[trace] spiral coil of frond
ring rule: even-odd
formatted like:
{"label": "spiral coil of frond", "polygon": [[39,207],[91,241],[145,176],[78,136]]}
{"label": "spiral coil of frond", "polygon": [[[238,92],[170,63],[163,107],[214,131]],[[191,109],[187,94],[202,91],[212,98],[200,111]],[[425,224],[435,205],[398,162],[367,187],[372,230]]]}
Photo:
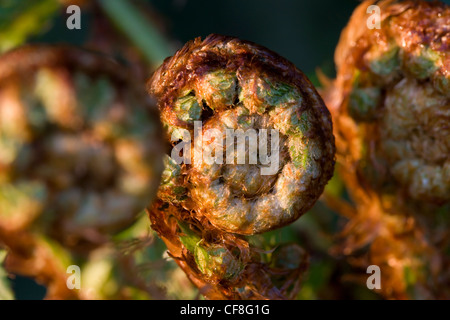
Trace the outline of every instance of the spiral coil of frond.
{"label": "spiral coil of frond", "polygon": [[[181,156],[177,151],[166,159],[166,167],[158,194],[159,201],[149,212],[153,227],[166,242],[170,253],[191,279],[209,298],[291,298],[298,288],[298,271],[305,268],[305,253],[297,246],[285,247],[296,261],[283,268],[272,267],[262,261],[244,236],[262,233],[290,224],[307,211],[317,201],[334,170],[334,140],[329,113],[313,86],[294,65],[273,52],[252,43],[225,36],[212,35],[203,40],[197,39],[187,44],[157,70],[149,82],[149,90],[158,100],[162,120],[174,148],[187,138],[198,137],[189,141]],[[228,140],[230,132],[250,133],[239,143],[239,138]],[[278,273],[285,276],[284,286],[278,287],[274,284]],[[261,144],[268,153],[265,158],[260,156]],[[275,164],[268,161],[275,156],[280,156]],[[256,140],[249,144],[253,132]],[[274,251],[272,264],[277,265]],[[204,157],[211,154],[213,162]],[[198,122],[203,129],[198,133]],[[275,130],[275,135],[265,135]]]}

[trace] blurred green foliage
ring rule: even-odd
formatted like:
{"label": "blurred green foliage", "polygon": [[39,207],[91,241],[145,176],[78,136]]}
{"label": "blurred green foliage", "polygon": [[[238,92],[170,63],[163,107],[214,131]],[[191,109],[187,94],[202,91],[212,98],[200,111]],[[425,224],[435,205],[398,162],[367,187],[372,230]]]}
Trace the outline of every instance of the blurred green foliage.
{"label": "blurred green foliage", "polygon": [[7,276],[7,272],[4,270],[3,265],[5,257],[6,257],[7,251],[5,250],[0,249],[0,300],[12,300],[14,299],[14,295],[10,286],[10,284],[9,280]]}

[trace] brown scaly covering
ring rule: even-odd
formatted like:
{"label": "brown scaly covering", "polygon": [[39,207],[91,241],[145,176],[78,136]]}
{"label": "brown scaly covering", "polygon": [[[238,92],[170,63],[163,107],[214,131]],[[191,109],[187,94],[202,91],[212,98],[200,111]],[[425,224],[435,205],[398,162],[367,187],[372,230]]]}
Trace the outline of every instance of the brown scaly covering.
{"label": "brown scaly covering", "polygon": [[58,255],[57,246],[82,255],[108,242],[112,235],[129,226],[156,195],[162,169],[162,143],[158,136],[161,129],[156,110],[148,98],[143,87],[137,85],[125,67],[102,55],[76,48],[61,46],[30,45],[9,52],[0,57],[0,241],[11,250],[6,262],[9,270],[36,277],[49,287],[49,298],[73,297],[73,292],[68,293],[65,283],[67,265],[62,264],[64,254]]}
{"label": "brown scaly covering", "polygon": [[[186,165],[181,168],[181,176],[185,181],[187,199],[180,205],[195,212],[198,219],[205,217],[215,226],[226,231],[242,234],[254,234],[281,227],[294,221],[314,204],[332,174],[334,165],[334,141],[329,113],[315,89],[301,72],[292,64],[271,51],[251,43],[232,38],[214,35],[202,41],[198,39],[189,43],[163,64],[155,73],[150,83],[150,91],[157,97],[162,119],[169,133],[180,128],[189,130],[193,138],[193,122],[200,119],[203,123],[203,131],[214,127],[224,133],[226,129],[278,129],[280,133],[280,165],[274,175],[260,175],[261,162],[254,165],[207,165],[204,160],[199,164]],[[212,144],[212,139],[204,136],[204,145]],[[185,99],[189,98],[189,110],[185,110]]]}
{"label": "brown scaly covering", "polygon": [[[274,52],[250,42],[218,35],[211,35],[203,40],[199,38],[187,44],[157,70],[149,82],[149,92],[157,97],[162,119],[169,139],[181,139],[187,135],[194,137],[194,121],[202,121],[203,144],[193,141],[191,153],[193,157],[191,164],[177,164],[172,158],[166,157],[166,167],[158,195],[160,202],[149,212],[154,229],[165,239],[171,253],[193,281],[205,290],[198,282],[212,284],[213,292],[219,292],[228,298],[247,298],[251,297],[284,298],[294,296],[285,289],[276,288],[271,279],[268,266],[256,260],[245,238],[237,235],[252,235],[282,227],[296,220],[316,202],[333,173],[335,148],[330,115],[322,100],[308,79],[292,64]],[[263,175],[261,170],[270,166],[259,161],[253,164],[236,164],[237,152],[232,153],[233,164],[226,160],[227,147],[237,151],[235,142],[227,146],[225,131],[229,129],[246,131],[252,129],[279,130],[279,146],[274,148],[270,137],[268,143],[270,152],[280,152],[279,164],[274,173]],[[195,154],[215,152],[223,164],[195,161]],[[201,243],[201,250],[188,246],[181,238],[188,228]],[[220,261],[229,261],[223,265],[203,267],[199,254],[205,253],[208,258],[220,256]],[[246,142],[245,153],[247,160],[256,152]],[[215,129],[220,133],[212,138],[205,133],[210,129]],[[177,226],[176,220],[188,224],[183,228]],[[298,266],[305,265],[300,259]],[[217,298],[207,292],[208,297]]]}
{"label": "brown scaly covering", "polygon": [[[390,298],[407,298],[448,297],[448,261],[444,253],[449,244],[448,239],[450,188],[450,56],[450,8],[441,2],[412,1],[365,1],[355,11],[348,25],[342,33],[335,55],[337,78],[326,90],[324,97],[333,117],[336,140],[338,168],[355,204],[353,208],[328,197],[329,203],[351,219],[344,232],[345,244],[339,249],[346,254],[351,254],[370,243],[369,255],[361,261],[361,265],[376,264],[381,267],[383,278],[381,293]],[[369,16],[365,10],[373,3],[381,8],[381,29],[370,29],[365,26]]]}

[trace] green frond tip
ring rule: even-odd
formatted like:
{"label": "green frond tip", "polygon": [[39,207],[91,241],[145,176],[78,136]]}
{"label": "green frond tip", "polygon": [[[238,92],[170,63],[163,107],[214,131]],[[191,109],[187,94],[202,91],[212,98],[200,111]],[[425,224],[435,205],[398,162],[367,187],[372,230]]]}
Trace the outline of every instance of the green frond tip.
{"label": "green frond tip", "polygon": [[350,95],[349,106],[348,105],[350,115],[357,121],[373,121],[376,117],[377,108],[380,103],[381,96],[381,89],[376,87],[370,87],[368,88],[355,88]]}

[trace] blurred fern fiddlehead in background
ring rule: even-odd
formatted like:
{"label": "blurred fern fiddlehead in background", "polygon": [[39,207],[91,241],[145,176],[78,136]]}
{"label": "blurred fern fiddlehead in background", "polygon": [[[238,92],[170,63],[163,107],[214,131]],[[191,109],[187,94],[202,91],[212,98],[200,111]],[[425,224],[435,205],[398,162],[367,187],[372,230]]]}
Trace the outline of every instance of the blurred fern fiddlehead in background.
{"label": "blurred fern fiddlehead in background", "polygon": [[[328,84],[324,97],[333,117],[337,148],[338,171],[345,183],[354,204],[350,205],[328,195],[327,202],[350,220],[343,232],[343,243],[337,251],[352,256],[355,264],[362,266],[373,264],[379,265],[383,273],[381,293],[388,298],[448,298],[450,280],[448,254],[449,246],[450,156],[450,10],[449,6],[438,2],[414,1],[365,1],[356,9],[342,34],[335,53],[335,60],[337,67],[337,79]],[[365,27],[368,17],[366,10],[372,3],[381,7],[381,29],[369,29]],[[364,255],[355,259],[365,246],[369,246]]]}

